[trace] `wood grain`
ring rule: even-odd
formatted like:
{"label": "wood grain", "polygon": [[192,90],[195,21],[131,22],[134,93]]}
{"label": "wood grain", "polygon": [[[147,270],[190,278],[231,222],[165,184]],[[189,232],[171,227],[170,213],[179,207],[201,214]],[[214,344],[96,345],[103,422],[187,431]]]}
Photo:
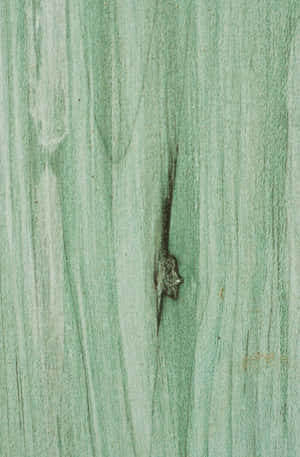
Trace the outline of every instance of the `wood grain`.
{"label": "wood grain", "polygon": [[[0,7],[0,135],[1,139],[0,196],[0,301],[1,305],[0,360],[0,457],[300,457],[300,356],[299,352],[300,288],[300,35],[299,8],[297,0],[230,0],[164,1],[2,0]],[[157,330],[158,289],[154,282],[162,251],[176,257],[183,281],[176,301],[161,287],[162,311],[159,334]]]}

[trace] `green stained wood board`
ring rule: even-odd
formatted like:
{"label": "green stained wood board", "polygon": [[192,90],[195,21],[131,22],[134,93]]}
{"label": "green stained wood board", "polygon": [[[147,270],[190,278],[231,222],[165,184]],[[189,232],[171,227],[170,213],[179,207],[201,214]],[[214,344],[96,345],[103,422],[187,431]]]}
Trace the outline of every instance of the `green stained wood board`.
{"label": "green stained wood board", "polygon": [[0,457],[300,457],[300,395],[300,38],[299,3],[295,0],[191,0],[187,1],[165,0],[0,0],[0,297],[1,301],[0,362]]}

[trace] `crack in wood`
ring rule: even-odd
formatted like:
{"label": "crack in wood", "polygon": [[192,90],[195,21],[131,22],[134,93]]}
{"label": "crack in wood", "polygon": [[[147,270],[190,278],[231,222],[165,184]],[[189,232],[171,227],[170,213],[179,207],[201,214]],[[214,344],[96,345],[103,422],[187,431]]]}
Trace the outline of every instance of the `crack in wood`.
{"label": "crack in wood", "polygon": [[157,335],[159,332],[163,309],[163,298],[167,296],[177,301],[180,286],[183,282],[183,278],[179,275],[178,264],[176,257],[169,252],[169,239],[170,231],[171,213],[175,183],[178,151],[178,145],[176,145],[175,155],[170,150],[169,160],[167,195],[163,202],[162,209],[162,237],[157,262],[155,262],[154,281],[157,296],[156,300],[157,322]]}

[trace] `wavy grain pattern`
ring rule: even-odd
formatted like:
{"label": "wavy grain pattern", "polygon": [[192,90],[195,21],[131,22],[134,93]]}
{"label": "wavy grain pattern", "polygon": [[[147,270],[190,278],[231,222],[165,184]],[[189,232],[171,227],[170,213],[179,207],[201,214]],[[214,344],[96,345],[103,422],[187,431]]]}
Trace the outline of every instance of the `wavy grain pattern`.
{"label": "wavy grain pattern", "polygon": [[160,1],[2,0],[0,8],[0,213],[0,329],[0,456],[10,457],[300,457],[299,427],[300,423],[299,285],[300,271],[300,122],[300,40],[299,7],[297,0]]}

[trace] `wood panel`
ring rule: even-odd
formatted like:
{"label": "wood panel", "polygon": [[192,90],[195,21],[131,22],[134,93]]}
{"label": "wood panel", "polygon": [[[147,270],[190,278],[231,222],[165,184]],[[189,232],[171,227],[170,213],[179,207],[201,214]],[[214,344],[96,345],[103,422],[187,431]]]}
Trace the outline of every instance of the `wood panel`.
{"label": "wood panel", "polygon": [[[299,457],[300,451],[298,428],[300,424],[299,306],[300,132],[299,116],[300,36],[298,2],[294,0],[227,0],[167,1],[101,0],[2,0],[0,7],[0,134],[1,138],[0,197],[1,379],[0,456],[10,457]],[[175,255],[179,271],[168,266]],[[173,301],[170,291],[179,289],[179,297]],[[184,283],[173,288],[180,274]],[[159,330],[157,313],[162,310]]]}

